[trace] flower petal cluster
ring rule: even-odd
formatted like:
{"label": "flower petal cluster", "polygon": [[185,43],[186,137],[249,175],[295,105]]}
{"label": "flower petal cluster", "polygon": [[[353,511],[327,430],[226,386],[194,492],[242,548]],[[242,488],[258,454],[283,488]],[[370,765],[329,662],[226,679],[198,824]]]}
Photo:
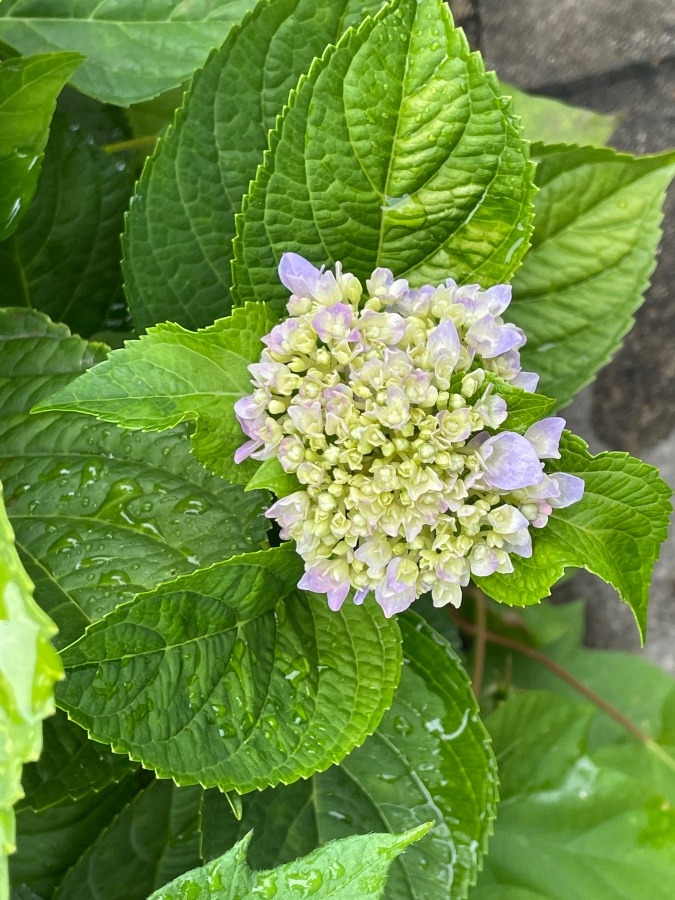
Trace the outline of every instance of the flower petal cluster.
{"label": "flower petal cluster", "polygon": [[435,605],[458,604],[470,577],[513,572],[512,553],[526,558],[532,554],[531,528],[544,528],[553,509],[577,502],[583,493],[583,480],[565,473],[545,474],[542,460],[559,457],[558,446],[565,420],[555,417],[540,420],[523,434],[498,430],[508,417],[507,402],[499,393],[500,381],[533,392],[538,376],[521,370],[519,350],[525,342],[524,332],[501,318],[511,299],[511,286],[459,286],[449,278],[444,284],[413,289],[386,269],[375,269],[364,290],[359,280],[336,265],[334,272],[319,270],[297,254],[283,255],[278,274],[291,293],[287,318],[266,335],[260,362],[250,366],[254,391],[234,406],[247,441],[236,453],[235,460],[277,458],[286,472],[295,473],[302,489],[275,502],[265,515],[278,521],[283,539],[294,539],[307,568],[299,587],[326,594],[331,608],[337,611],[349,595],[359,604],[371,589],[387,617],[404,610],[419,596],[430,591]]}

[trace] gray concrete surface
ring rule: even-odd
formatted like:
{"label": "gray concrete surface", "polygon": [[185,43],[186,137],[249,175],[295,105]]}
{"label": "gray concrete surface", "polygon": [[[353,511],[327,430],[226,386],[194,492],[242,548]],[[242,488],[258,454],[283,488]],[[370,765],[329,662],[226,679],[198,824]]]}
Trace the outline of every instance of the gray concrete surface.
{"label": "gray concrete surface", "polygon": [[[465,26],[471,45],[482,51],[489,67],[495,69],[501,78],[521,88],[603,112],[623,113],[621,123],[609,142],[615,147],[637,153],[658,152],[675,146],[675,0],[449,0],[457,21]],[[570,426],[585,438],[595,452],[605,449],[625,450],[659,467],[665,480],[675,487],[675,190],[671,190],[667,203],[659,261],[646,301],[637,316],[636,325],[615,358],[565,412]],[[593,646],[638,650],[639,644],[631,610],[618,599],[613,589],[583,571],[561,590],[561,597],[584,597],[587,601],[587,642]],[[655,570],[651,591],[648,639],[643,653],[675,674],[675,535],[671,534]]]}

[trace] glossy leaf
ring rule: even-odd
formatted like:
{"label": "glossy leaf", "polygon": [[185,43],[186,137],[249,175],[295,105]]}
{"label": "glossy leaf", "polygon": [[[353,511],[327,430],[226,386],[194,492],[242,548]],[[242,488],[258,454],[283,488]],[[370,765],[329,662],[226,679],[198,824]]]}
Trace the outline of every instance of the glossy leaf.
{"label": "glossy leaf", "polygon": [[304,891],[319,900],[351,900],[357,896],[366,900],[382,897],[389,866],[409,845],[423,836],[428,827],[423,825],[402,835],[376,834],[351,837],[328,844],[306,857],[268,872],[254,872],[249,869],[246,858],[250,836],[245,838],[221,858],[200,869],[188,873],[154,894],[150,900],[187,900],[191,895],[224,900],[229,898],[256,894],[264,897],[287,896]]}
{"label": "glossy leaf", "polygon": [[462,31],[454,28],[448,8],[441,0],[401,0],[342,39],[336,50],[330,49],[301,82],[271,140],[271,148],[242,209],[235,244],[235,302],[253,299],[283,303],[284,291],[273,274],[282,251],[297,250],[317,265],[343,261],[346,270],[366,278],[376,266],[387,266],[416,285],[452,277],[461,282],[477,281],[485,286],[510,279],[527,248],[531,225],[532,171],[527,146],[493,75],[485,73],[480,55],[470,52]]}
{"label": "glossy leaf", "polygon": [[21,770],[24,763],[39,756],[42,746],[42,720],[54,712],[53,685],[64,675],[61,663],[49,640],[56,632],[55,626],[33,599],[33,586],[22,565],[14,545],[14,534],[6,515],[0,483],[0,895],[6,896],[6,856],[15,850],[14,815],[11,807],[23,796],[21,784]]}
{"label": "glossy leaf", "polygon": [[127,341],[124,349],[113,351],[108,360],[39,406],[43,410],[76,410],[128,428],[162,431],[187,420],[197,420],[197,428],[191,439],[194,454],[215,473],[244,484],[249,481],[258,464],[250,461],[238,466],[233,461],[234,452],[246,439],[234,415],[234,402],[252,390],[248,365],[258,360],[262,349],[261,338],[271,330],[276,320],[266,307],[249,303],[245,308],[236,310],[231,316],[195,333],[169,322],[152,328],[138,341]]}
{"label": "glossy leaf", "polygon": [[553,144],[560,143],[573,143],[581,145],[605,145],[621,119],[621,115],[609,115],[571,105],[549,97],[529,94],[501,81],[501,91],[512,98],[516,114],[520,117],[524,136],[528,140]]}
{"label": "glossy leaf", "polygon": [[98,795],[92,795],[78,802],[57,806],[37,815],[28,809],[19,814],[19,850],[11,868],[14,884],[25,884],[35,891],[58,900],[79,900],[85,896],[99,900],[145,900],[151,892],[201,862],[200,849],[200,823],[202,792],[199,788],[178,788],[170,782],[154,781],[144,785],[142,777],[132,777]]}
{"label": "glossy leaf", "polygon": [[187,3],[182,0],[144,0],[140,2],[121,2],[114,0],[6,0],[0,6],[0,39],[27,54],[66,49],[77,51],[88,58],[72,82],[82,92],[106,103],[125,106],[156,96],[166,90],[179,85],[203,63],[211,50],[221,44],[231,29],[254,6],[254,0],[197,0]]}
{"label": "glossy leaf", "polygon": [[306,777],[340,760],[376,728],[389,705],[400,674],[400,639],[397,622],[386,620],[374,601],[363,608],[347,604],[339,614],[331,612],[321,597],[292,592],[302,571],[302,562],[293,549],[281,548],[239,557],[179,579],[116,609],[62,654],[69,677],[58,697],[58,704],[94,737],[182,785],[195,783],[241,793]]}
{"label": "glossy leaf", "polygon": [[244,818],[236,824],[221,799],[207,791],[204,812],[204,848],[207,858],[223,851],[227,843],[253,829],[252,862],[258,868],[272,867],[309,852],[314,846],[358,832],[399,831],[433,820],[433,830],[393,865],[385,893],[387,900],[427,900],[432,897],[464,898],[475,880],[492,826],[497,796],[496,767],[487,734],[480,720],[467,676],[449,644],[413,613],[398,618],[403,636],[404,669],[392,705],[374,734],[337,766],[307,781],[244,798]]}
{"label": "glossy leaf", "polygon": [[194,77],[190,91],[169,134],[161,141],[144,171],[129,213],[125,238],[125,276],[130,305],[138,331],[167,318],[189,328],[204,327],[230,311],[231,264],[235,214],[268,145],[268,134],[300,75],[308,70],[313,59],[338,39],[346,27],[381,8],[383,0],[276,0],[260,3]]}
{"label": "glossy leaf", "polygon": [[624,453],[605,452],[593,457],[581,438],[565,432],[561,445],[561,460],[550,460],[547,470],[573,473],[585,481],[585,492],[582,500],[565,509],[554,510],[546,527],[534,533],[532,558],[513,558],[515,571],[508,575],[496,575],[475,579],[490,597],[510,605],[521,606],[536,603],[550,594],[550,588],[562,575],[566,567],[583,567],[613,585],[633,610],[641,635],[644,640],[650,576],[662,542],[666,539],[670,510],[670,489],[660,478],[656,469]]}
{"label": "glossy leaf", "polygon": [[109,308],[121,285],[119,236],[123,226],[123,217],[132,188],[131,173],[97,148],[86,136],[73,129],[65,116],[57,113],[53,122],[37,193],[18,229],[12,237],[0,244],[0,265],[3,275],[3,301],[6,306],[33,307],[46,313],[55,321],[64,321],[73,330],[85,336],[91,335],[102,326]]}
{"label": "glossy leaf", "polygon": [[49,127],[59,92],[82,61],[82,57],[75,53],[57,53],[23,58],[11,58],[0,63],[0,108],[2,112],[2,129],[0,133],[0,241],[12,234],[25,214],[36,189],[45,147],[49,136]]}
{"label": "glossy leaf", "polygon": [[645,765],[646,750],[634,741],[624,747],[623,754],[637,765],[624,771],[615,763],[616,751],[600,750],[589,754],[584,733],[593,708],[544,691],[515,695],[487,719],[502,776],[500,812],[485,867],[473,896],[480,900],[524,896],[536,898],[603,897],[668,900],[675,880],[675,822],[672,811],[672,771],[669,785],[653,780],[653,770]]}
{"label": "glossy leaf", "polygon": [[36,813],[57,805],[80,799],[91,793],[98,793],[112,784],[118,783],[136,768],[126,757],[113,753],[104,745],[90,740],[85,730],[68,720],[64,712],[59,710],[43,724],[43,750],[40,759],[24,767],[22,782],[26,796],[21,805],[29,805]]}
{"label": "glossy leaf", "polygon": [[541,373],[540,390],[564,405],[611,359],[631,325],[655,265],[655,251],[660,238],[661,207],[666,189],[675,172],[675,154],[637,158],[608,149],[563,147],[538,148],[536,215],[532,247],[514,281],[514,301],[509,309],[510,318],[527,332],[528,342],[522,353],[524,367]]}
{"label": "glossy leaf", "polygon": [[244,491],[208,474],[192,456],[183,429],[159,436],[130,434],[81,416],[58,414],[26,415],[33,404],[70,381],[82,370],[103,357],[106,349],[70,336],[66,326],[58,326],[36,311],[6,310],[0,312],[0,475],[5,481],[9,514],[16,532],[18,549],[36,586],[37,600],[60,627],[60,647],[77,638],[89,622],[101,617],[119,603],[176,575],[262,545],[267,523],[259,515],[264,497]]}

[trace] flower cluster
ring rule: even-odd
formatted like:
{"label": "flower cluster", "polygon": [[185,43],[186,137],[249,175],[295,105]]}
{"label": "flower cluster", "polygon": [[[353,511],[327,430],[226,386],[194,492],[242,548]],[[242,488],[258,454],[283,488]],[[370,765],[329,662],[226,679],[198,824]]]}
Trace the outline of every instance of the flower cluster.
{"label": "flower cluster", "polygon": [[286,253],[280,262],[280,279],[291,293],[287,318],[266,336],[261,361],[250,366],[255,391],[235,404],[235,412],[248,440],[237,452],[235,460],[277,458],[286,472],[295,473],[303,489],[277,501],[266,513],[280,524],[282,538],[294,540],[307,568],[299,586],[326,594],[331,608],[338,610],[353,589],[353,602],[360,603],[371,589],[388,617],[407,608],[419,595],[430,591],[435,605],[458,604],[470,577],[513,572],[510,554],[532,555],[530,527],[543,528],[554,507],[564,507],[580,499],[584,481],[568,473],[545,474],[541,460],[556,457],[564,420],[556,417],[542,420],[522,434],[498,430],[508,417],[507,404],[499,392],[500,382],[534,391],[538,376],[521,371],[519,349],[526,342],[522,330],[500,318],[511,300],[510,286],[459,286],[454,282],[414,289],[385,269],[375,270],[365,287],[337,264],[334,272],[319,270],[297,254]]}

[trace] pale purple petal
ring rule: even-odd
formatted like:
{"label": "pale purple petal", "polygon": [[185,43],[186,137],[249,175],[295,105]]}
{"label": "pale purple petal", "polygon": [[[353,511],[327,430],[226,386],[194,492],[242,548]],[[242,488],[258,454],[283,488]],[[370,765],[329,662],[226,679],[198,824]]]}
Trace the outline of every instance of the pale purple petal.
{"label": "pale purple petal", "polygon": [[536,391],[540,378],[539,374],[532,372],[522,371],[508,382],[514,387],[518,387],[527,392],[532,393]]}
{"label": "pale purple petal", "polygon": [[247,420],[258,418],[265,413],[269,399],[266,395],[258,399],[254,395],[249,395],[239,399],[234,405],[234,410],[238,420],[242,419]]}
{"label": "pale purple petal", "polygon": [[487,484],[500,490],[511,491],[527,487],[541,481],[543,477],[542,466],[531,444],[523,436],[510,432],[504,432],[487,439],[477,451],[485,473],[484,479]]}
{"label": "pale purple petal", "polygon": [[559,443],[566,421],[560,417],[550,417],[541,420],[528,428],[524,435],[532,445],[540,459],[560,458]]}
{"label": "pale purple petal", "polygon": [[477,547],[472,553],[470,559],[472,574],[481,577],[487,577],[493,574],[499,565],[497,555],[493,549],[483,545]]}
{"label": "pale purple petal", "polygon": [[514,553],[524,558],[530,558],[532,555],[532,540],[530,532],[526,527],[514,533],[504,535],[504,544],[503,549],[510,553]]}
{"label": "pale purple petal", "polygon": [[278,270],[280,280],[285,287],[293,293],[299,296],[309,298],[313,296],[318,286],[321,274],[320,270],[299,254],[288,252],[282,255]]}
{"label": "pale purple petal", "polygon": [[493,315],[487,314],[472,325],[466,333],[466,343],[484,358],[492,358],[521,347],[526,341],[522,331],[510,323],[504,324],[497,322]]}
{"label": "pale purple petal", "polygon": [[500,284],[492,287],[482,293],[482,297],[487,303],[489,311],[493,316],[499,316],[506,310],[510,303],[512,298],[512,289],[511,285],[505,284]]}
{"label": "pale purple petal", "polygon": [[353,601],[355,605],[361,605],[364,601],[369,592],[369,588],[363,588],[356,591],[354,595]]}
{"label": "pale purple petal", "polygon": [[585,489],[585,484],[582,478],[566,473],[556,473],[551,475],[551,479],[556,485],[560,492],[559,496],[548,498],[549,505],[554,508],[563,508],[571,505],[581,500]]}
{"label": "pale purple petal", "polygon": [[350,334],[352,324],[354,320],[354,310],[350,305],[342,303],[336,303],[319,310],[312,319],[312,325],[320,338],[325,343],[347,339]]}
{"label": "pale purple petal", "polygon": [[440,360],[454,360],[453,365],[458,361],[461,349],[459,336],[455,325],[451,320],[447,320],[436,327],[430,333],[427,340],[427,349],[431,361],[435,363]]}
{"label": "pale purple petal", "polygon": [[235,452],[234,457],[234,463],[239,464],[249,457],[254,452],[263,446],[262,441],[258,440],[249,440],[238,448]]}
{"label": "pale purple petal", "polygon": [[416,588],[415,584],[410,585],[398,579],[398,573],[402,559],[398,557],[388,563],[385,579],[376,587],[375,594],[376,600],[383,610],[386,617],[390,618],[397,613],[405,611],[416,600]]}

